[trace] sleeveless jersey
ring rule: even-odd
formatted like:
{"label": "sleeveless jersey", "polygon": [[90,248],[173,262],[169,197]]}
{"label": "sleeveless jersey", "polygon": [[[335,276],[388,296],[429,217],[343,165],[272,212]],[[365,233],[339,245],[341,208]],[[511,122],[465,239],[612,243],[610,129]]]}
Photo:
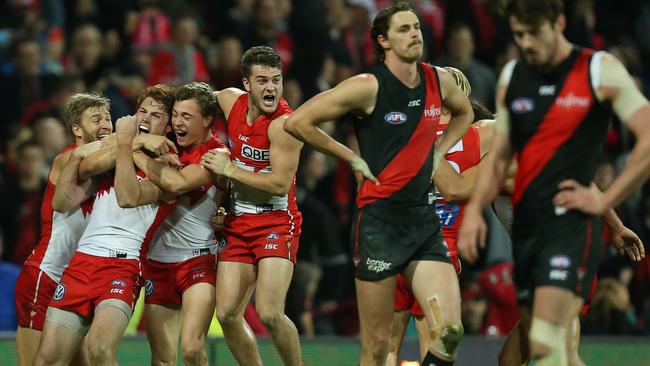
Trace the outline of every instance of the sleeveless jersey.
{"label": "sleeveless jersey", "polygon": [[558,189],[558,184],[565,179],[573,179],[588,187],[594,177],[604,144],[611,112],[609,107],[598,102],[591,82],[590,67],[593,54],[591,50],[575,48],[569,57],[548,74],[542,74],[524,61],[517,61],[507,88],[506,103],[511,119],[510,141],[515,151],[519,166],[515,181],[515,188],[512,198],[515,214],[515,225],[531,226],[541,219],[554,217],[557,213],[552,200]]}
{"label": "sleeveless jersey", "polygon": [[[169,204],[154,203],[131,208],[122,208],[118,205],[114,183],[114,174],[112,173],[102,178],[93,204],[93,210],[89,217],[87,226],[79,242],[78,251],[92,256],[141,260],[142,253],[147,251],[147,246],[143,244],[148,236],[152,235],[165,218],[173,206]],[[144,179],[144,173],[138,171],[138,180]]]}
{"label": "sleeveless jersey", "polygon": [[[56,187],[50,180],[48,175],[47,185],[41,207],[41,236],[38,244],[24,264],[37,267],[44,271],[53,281],[59,282],[63,272],[76,250],[78,241],[87,225],[86,219],[92,208],[93,198],[86,201],[78,208],[66,213],[54,211],[52,207],[52,200],[55,193]],[[72,145],[63,149],[62,153],[75,149],[77,145]]]}
{"label": "sleeveless jersey", "polygon": [[[219,189],[212,185],[208,185],[186,193],[176,199],[176,203],[174,208],[153,236],[149,250],[148,257],[153,260],[165,263],[178,263],[198,255],[209,254],[216,254],[217,243],[214,231],[209,224],[209,220],[216,211],[219,203],[214,201]],[[202,156],[209,150],[226,147],[214,137],[210,141],[189,149],[181,150],[179,158],[182,165],[199,164]]]}
{"label": "sleeveless jersey", "polygon": [[[480,147],[480,138],[477,126],[470,126],[464,136],[446,153],[445,158],[457,173],[461,174],[466,170],[478,164],[481,160]],[[437,191],[437,197],[435,206],[437,215],[439,216],[443,231],[445,237],[450,236],[456,238],[459,231],[464,209],[467,202],[465,201],[457,203],[447,203]],[[443,133],[446,125],[439,125],[437,134],[439,138]]]}
{"label": "sleeveless jersey", "polygon": [[[281,99],[276,111],[270,116],[261,115],[251,126],[246,121],[248,109],[248,92],[238,97],[231,110],[227,120],[231,159],[236,166],[247,171],[271,173],[272,169],[270,162],[270,142],[268,136],[268,129],[271,122],[275,119],[285,114],[293,112],[284,99]],[[233,180],[232,184],[231,195],[232,206],[231,210],[235,215],[248,214],[256,214],[278,210],[288,210],[291,216],[299,215],[295,195],[295,178],[288,194],[283,196],[272,196],[264,200],[255,199],[246,193],[252,189]]]}
{"label": "sleeveless jersey", "polygon": [[377,185],[367,179],[358,192],[356,202],[357,208],[389,222],[404,223],[419,223],[428,221],[435,215],[433,186],[431,181],[435,135],[442,110],[442,100],[437,72],[434,67],[423,63],[418,64],[418,70],[422,82],[416,88],[408,88],[392,73],[383,62],[373,68],[371,72],[378,80],[378,91],[375,107],[371,115],[355,120],[355,128],[361,154],[381,184]]}

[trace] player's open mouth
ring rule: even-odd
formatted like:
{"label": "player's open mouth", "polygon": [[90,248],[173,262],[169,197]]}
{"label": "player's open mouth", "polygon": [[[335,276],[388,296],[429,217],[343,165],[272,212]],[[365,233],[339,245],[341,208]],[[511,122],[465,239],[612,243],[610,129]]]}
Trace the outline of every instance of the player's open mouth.
{"label": "player's open mouth", "polygon": [[177,137],[182,138],[186,136],[187,135],[187,131],[175,130],[175,133]]}
{"label": "player's open mouth", "polygon": [[102,133],[97,136],[97,137],[99,140],[103,139],[109,135],[109,133]]}
{"label": "player's open mouth", "polygon": [[271,95],[266,95],[262,97],[264,105],[269,106],[273,106],[273,105],[275,101],[275,96]]}
{"label": "player's open mouth", "polygon": [[139,133],[146,134],[147,134],[151,131],[150,130],[149,126],[143,125],[141,123],[138,127],[138,129]]}

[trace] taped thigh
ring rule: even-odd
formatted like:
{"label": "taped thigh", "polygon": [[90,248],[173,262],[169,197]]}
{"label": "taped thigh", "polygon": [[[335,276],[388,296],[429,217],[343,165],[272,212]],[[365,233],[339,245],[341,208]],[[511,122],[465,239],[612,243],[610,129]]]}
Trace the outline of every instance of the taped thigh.
{"label": "taped thigh", "polygon": [[51,307],[47,309],[45,320],[48,321],[54,322],[64,327],[72,330],[78,333],[83,337],[88,332],[90,325],[90,319],[84,317],[73,312]]}

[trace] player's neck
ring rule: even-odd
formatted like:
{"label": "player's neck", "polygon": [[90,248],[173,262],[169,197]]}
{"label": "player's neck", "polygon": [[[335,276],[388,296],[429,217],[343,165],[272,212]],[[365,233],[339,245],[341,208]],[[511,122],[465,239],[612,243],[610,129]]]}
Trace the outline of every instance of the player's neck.
{"label": "player's neck", "polygon": [[570,56],[573,49],[573,44],[570,43],[564,36],[560,36],[556,49],[551,61],[542,71],[545,72],[550,72],[558,66],[563,62]]}
{"label": "player's neck", "polygon": [[390,71],[405,85],[410,88],[416,88],[420,83],[420,76],[418,72],[417,66],[417,62],[406,62],[396,57],[389,57],[392,55],[385,55],[387,56],[384,62]]}
{"label": "player's neck", "polygon": [[192,145],[192,147],[194,147],[207,143],[213,137],[212,133],[209,128],[208,128],[203,136]]}
{"label": "player's neck", "polygon": [[249,95],[248,100],[248,109],[246,117],[246,123],[251,126],[255,123],[254,122],[261,116],[266,114],[256,106]]}

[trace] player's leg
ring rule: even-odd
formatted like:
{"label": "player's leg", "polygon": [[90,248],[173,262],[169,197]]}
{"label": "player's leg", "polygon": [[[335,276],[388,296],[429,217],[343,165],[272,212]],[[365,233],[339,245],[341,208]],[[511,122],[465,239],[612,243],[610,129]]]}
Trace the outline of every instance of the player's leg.
{"label": "player's leg", "polygon": [[50,307],[47,312],[46,319],[44,324],[43,331],[34,362],[34,366],[57,365],[68,365],[79,348],[83,338],[88,329],[89,320],[78,315],[72,312]]}
{"label": "player's leg", "polygon": [[460,315],[460,293],[458,281],[455,269],[450,263],[430,260],[411,261],[404,273],[410,282],[415,296],[423,310],[430,330],[429,347],[425,361],[443,365],[452,365],[456,357],[458,348],[463,335],[463,328]]}
{"label": "player's leg", "polygon": [[33,361],[37,351],[41,335],[41,331],[33,329],[18,326],[16,334],[16,352],[18,364],[20,366],[29,366],[33,364]]}
{"label": "player's leg", "polygon": [[293,275],[294,265],[290,260],[278,257],[265,257],[258,262],[258,275],[256,287],[256,309],[264,326],[268,329],[274,343],[285,365],[301,365],[302,360],[298,333],[294,323],[284,314],[286,295]]}
{"label": "player's leg", "polygon": [[395,311],[392,324],[389,345],[389,349],[385,365],[388,366],[393,366],[397,365],[403,340],[411,315],[409,310],[402,311]]}
{"label": "player's leg", "polygon": [[84,337],[79,347],[70,364],[70,365],[75,366],[92,366],[92,363],[90,361],[90,356],[88,350],[87,341],[85,337]]}
{"label": "player's leg", "polygon": [[157,304],[145,304],[145,310],[144,314],[146,323],[146,331],[152,354],[152,366],[177,365],[178,344],[180,333],[180,308],[177,306],[169,306]]}
{"label": "player's leg", "polygon": [[583,301],[570,290],[553,286],[540,286],[535,289],[534,303],[533,307],[531,325],[529,333],[529,341],[531,358],[536,360],[536,365],[543,366],[549,365],[568,366],[567,339],[571,321],[577,316]]}
{"label": "player's leg", "polygon": [[116,356],[117,347],[123,336],[132,314],[132,306],[119,299],[109,298],[102,301],[97,305],[92,323],[87,335],[87,341],[90,360],[93,365],[117,365]]}
{"label": "player's leg", "polygon": [[418,337],[419,345],[419,351],[420,359],[424,359],[428,351],[428,345],[430,341],[430,335],[431,333],[427,324],[425,316],[414,316],[414,322],[416,329]]}
{"label": "player's leg", "polygon": [[219,261],[217,268],[216,300],[217,306],[217,317],[223,329],[226,342],[231,352],[240,365],[249,365],[253,366],[262,364],[253,332],[243,318],[244,311],[249,301],[253,291],[257,273],[256,267],[252,264],[236,262]]}
{"label": "player's leg", "polygon": [[527,365],[529,358],[529,344],[528,335],[530,323],[530,310],[524,307],[520,307],[520,320],[512,329],[506,338],[499,354],[499,366],[516,366]]}
{"label": "player's leg", "polygon": [[394,295],[396,284],[396,280],[395,275],[382,280],[370,281],[355,279],[360,321],[361,339],[361,351],[360,366],[373,365],[384,365],[387,357],[390,340],[390,334],[385,330],[390,328],[392,324],[394,315]]}
{"label": "player's leg", "polygon": [[202,282],[193,285],[183,292],[182,301],[182,309],[183,317],[181,331],[181,344],[184,364],[189,365],[207,365],[207,358],[205,350],[205,346],[208,330],[215,311],[215,303],[216,297],[214,284]]}
{"label": "player's leg", "polygon": [[579,317],[575,317],[571,322],[569,330],[569,335],[567,340],[567,344],[568,362],[570,366],[585,366],[584,362],[579,355],[580,335],[581,330],[580,321]]}

